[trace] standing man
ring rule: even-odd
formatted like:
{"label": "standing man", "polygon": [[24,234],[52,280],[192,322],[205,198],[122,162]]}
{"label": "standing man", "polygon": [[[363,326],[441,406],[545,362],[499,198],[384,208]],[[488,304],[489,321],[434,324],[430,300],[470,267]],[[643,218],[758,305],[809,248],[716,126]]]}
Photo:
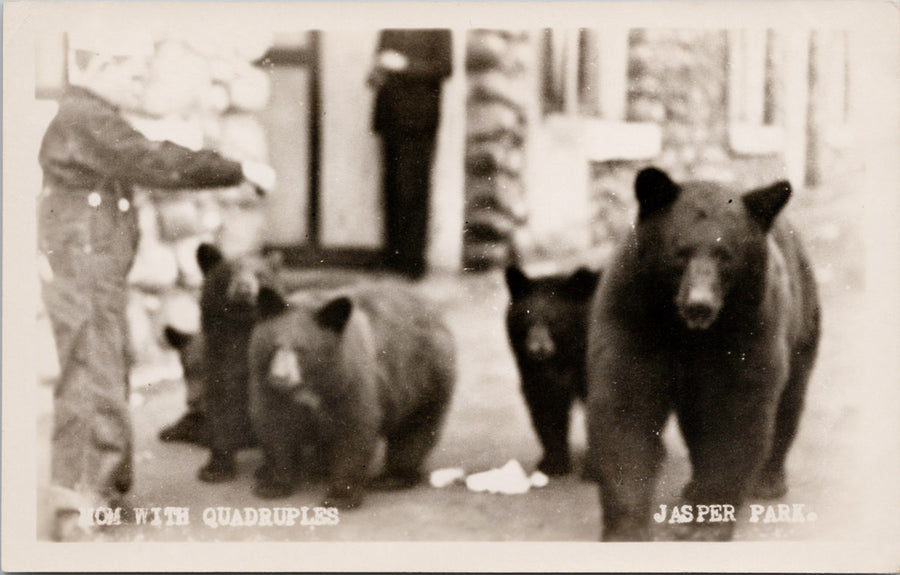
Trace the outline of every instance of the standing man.
{"label": "standing man", "polygon": [[390,269],[414,279],[420,278],[426,271],[425,253],[427,244],[428,218],[430,198],[430,179],[437,129],[439,125],[442,81],[452,73],[452,43],[450,30],[425,29],[421,30],[385,30],[380,33],[374,67],[369,77],[369,85],[376,90],[373,129],[382,137],[383,189],[386,219],[385,265]]}
{"label": "standing man", "polygon": [[57,114],[46,131],[38,158],[45,179],[38,203],[38,236],[43,298],[53,329],[61,371],[54,390],[54,421],[51,448],[51,490],[55,540],[90,540],[93,526],[79,520],[79,507],[113,506],[132,484],[132,433],[128,400],[129,370],[127,309],[128,277],[140,236],[133,201],[133,185],[170,189],[233,186],[246,180],[265,190],[274,185],[274,172],[266,165],[233,162],[209,150],[195,152],[168,142],[152,142],[130,126],[119,111],[139,109],[153,43],[134,34],[91,39],[88,46],[73,46],[73,84],[61,98]]}

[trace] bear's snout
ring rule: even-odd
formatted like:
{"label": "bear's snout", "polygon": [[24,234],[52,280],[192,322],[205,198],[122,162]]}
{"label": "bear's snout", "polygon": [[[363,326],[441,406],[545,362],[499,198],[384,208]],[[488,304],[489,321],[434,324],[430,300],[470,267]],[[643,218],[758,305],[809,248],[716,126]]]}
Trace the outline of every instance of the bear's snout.
{"label": "bear's snout", "polygon": [[549,329],[546,325],[538,324],[530,327],[527,334],[526,347],[529,354],[533,358],[537,360],[545,360],[551,357],[555,354],[555,345]]}
{"label": "bear's snout", "polygon": [[255,277],[249,275],[245,277],[238,277],[234,279],[229,287],[228,294],[229,300],[234,302],[249,303],[255,303],[259,289],[259,284]]}
{"label": "bear's snout", "polygon": [[722,305],[721,290],[716,263],[712,259],[702,258],[697,258],[690,261],[681,283],[676,302],[679,315],[689,329],[696,330],[708,329],[716,320]]}
{"label": "bear's snout", "polygon": [[280,389],[287,391],[295,389],[302,383],[302,374],[297,357],[293,350],[282,347],[276,351],[270,364],[268,381],[271,386]]}
{"label": "bear's snout", "polygon": [[706,329],[711,326],[716,318],[716,309],[708,302],[694,302],[683,307],[681,311],[682,318],[690,329]]}

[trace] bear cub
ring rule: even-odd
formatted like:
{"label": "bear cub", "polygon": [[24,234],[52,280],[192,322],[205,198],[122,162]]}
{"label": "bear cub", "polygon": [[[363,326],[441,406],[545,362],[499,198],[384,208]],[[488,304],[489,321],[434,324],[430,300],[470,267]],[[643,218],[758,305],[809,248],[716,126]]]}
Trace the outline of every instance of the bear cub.
{"label": "bear cub", "polygon": [[[588,342],[588,462],[600,488],[604,540],[643,540],[649,537],[651,497],[664,452],[660,432],[673,410],[690,454],[692,477],[682,496],[691,505],[731,505],[737,510],[747,496],[778,498],[786,492],[785,459],[797,431],[807,385],[819,342],[820,310],[813,273],[795,230],[779,215],[792,193],[786,180],[744,193],[714,182],[675,183],[659,169],[647,168],[636,175],[635,188],[639,209],[636,224],[607,268],[591,306]],[[735,522],[703,522],[678,525],[676,537],[697,540],[726,540],[732,537]]]}
{"label": "bear cub", "polygon": [[248,355],[251,333],[258,319],[257,298],[261,289],[282,289],[278,275],[281,265],[280,256],[276,254],[266,257],[251,255],[227,259],[216,246],[203,243],[197,249],[197,260],[204,277],[200,299],[200,318],[204,348],[203,371],[204,375],[203,404],[206,418],[210,456],[208,462],[199,470],[198,477],[204,482],[218,482],[230,480],[236,476],[235,455],[238,449],[255,446],[248,408],[248,386],[249,380]]}
{"label": "bear cub", "polygon": [[543,456],[538,465],[539,470],[550,476],[564,475],[571,471],[571,460],[568,440],[571,406],[576,399],[584,401],[586,394],[585,362],[587,334],[587,314],[590,301],[601,274],[582,267],[572,273],[530,278],[518,266],[510,266],[504,271],[510,298],[506,318],[507,335],[520,373],[521,387],[534,429],[543,449]]}
{"label": "bear cub", "polygon": [[266,499],[290,495],[301,466],[310,464],[300,458],[311,447],[329,486],[323,505],[347,509],[360,505],[379,439],[386,440],[384,469],[373,485],[386,489],[410,487],[421,481],[424,460],[437,442],[455,383],[455,343],[437,310],[406,287],[376,284],[334,292],[312,291],[298,293],[285,301],[276,290],[260,290],[259,307],[263,320],[253,331],[250,353],[252,422],[266,459],[256,475],[255,494]]}
{"label": "bear cub", "polygon": [[164,337],[167,342],[178,354],[187,390],[187,411],[177,422],[162,429],[159,434],[159,440],[166,442],[185,442],[208,446],[208,436],[206,416],[203,400],[204,376],[203,365],[205,353],[202,333],[193,334],[181,331],[167,324],[164,329]]}

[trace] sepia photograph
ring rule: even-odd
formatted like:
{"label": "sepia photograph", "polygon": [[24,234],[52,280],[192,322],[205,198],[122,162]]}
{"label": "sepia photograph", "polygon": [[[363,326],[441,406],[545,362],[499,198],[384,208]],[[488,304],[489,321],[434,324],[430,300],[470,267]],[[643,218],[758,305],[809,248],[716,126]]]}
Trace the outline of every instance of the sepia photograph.
{"label": "sepia photograph", "polygon": [[900,3],[876,0],[493,2],[432,1],[3,2],[2,570],[7,571],[664,571],[895,572],[900,568],[900,347],[900,226]]}

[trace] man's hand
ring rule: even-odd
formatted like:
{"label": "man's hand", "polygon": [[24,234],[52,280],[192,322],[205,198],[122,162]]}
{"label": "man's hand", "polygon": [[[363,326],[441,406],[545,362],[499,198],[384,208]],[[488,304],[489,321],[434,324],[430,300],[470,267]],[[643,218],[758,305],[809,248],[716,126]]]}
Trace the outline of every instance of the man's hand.
{"label": "man's hand", "polygon": [[403,71],[408,67],[409,63],[408,57],[401,53],[394,50],[384,50],[378,54],[377,63],[379,67],[391,72],[398,72]]}
{"label": "man's hand", "polygon": [[242,162],[242,170],[244,179],[250,183],[256,188],[257,194],[263,196],[273,191],[276,183],[276,175],[274,170],[269,166],[260,162],[248,161]]}
{"label": "man's hand", "polygon": [[367,79],[367,85],[372,88],[377,89],[381,87],[385,82],[390,73],[402,72],[408,68],[409,62],[408,57],[394,50],[385,50],[378,53],[373,70],[370,73]]}

